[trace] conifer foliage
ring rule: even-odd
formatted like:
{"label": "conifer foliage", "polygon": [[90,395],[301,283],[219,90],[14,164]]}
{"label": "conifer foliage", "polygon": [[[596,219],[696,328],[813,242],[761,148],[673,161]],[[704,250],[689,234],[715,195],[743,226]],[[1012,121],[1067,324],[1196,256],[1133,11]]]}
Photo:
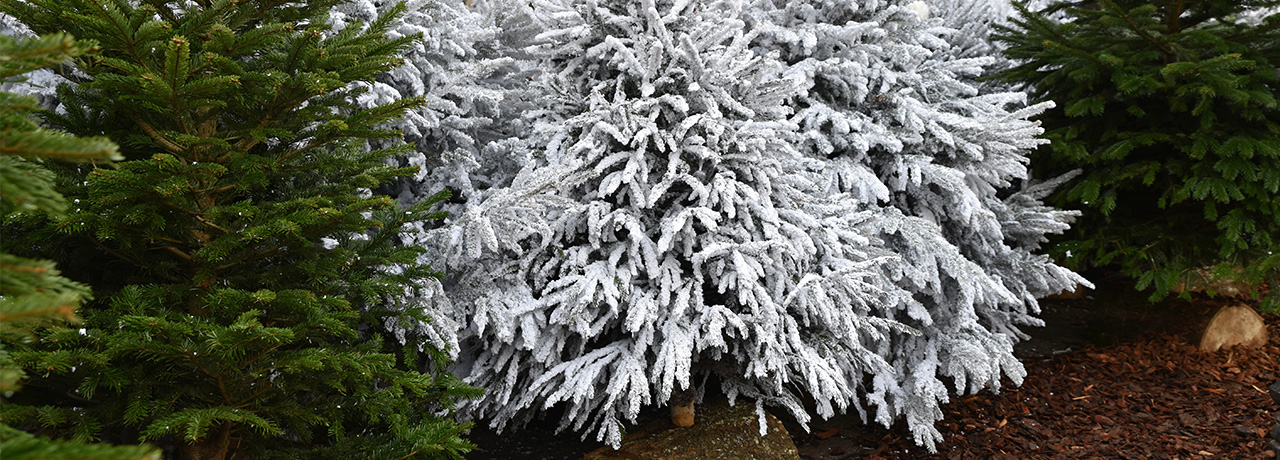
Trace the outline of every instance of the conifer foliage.
{"label": "conifer foliage", "polygon": [[1003,18],[989,2],[943,1],[937,11],[948,16],[936,19],[926,3],[816,1],[803,3],[757,1],[754,27],[761,31],[755,44],[758,54],[775,53],[788,64],[787,77],[802,82],[806,91],[789,101],[801,135],[793,142],[810,157],[822,158],[829,188],[858,197],[865,210],[877,217],[868,237],[879,252],[892,254],[896,262],[883,275],[896,303],[881,306],[880,315],[915,328],[918,334],[894,334],[874,347],[893,366],[894,372],[876,374],[866,399],[876,410],[874,420],[886,425],[904,417],[917,442],[931,447],[942,438],[932,424],[942,416],[937,406],[949,399],[948,393],[971,393],[987,387],[998,391],[1002,374],[1019,384],[1025,372],[1012,353],[1012,343],[1027,337],[1020,327],[1039,326],[1037,299],[1085,281],[1036,252],[1047,235],[1064,231],[1077,213],[1049,208],[1038,201],[1062,179],[1032,184],[1027,165],[1027,151],[1044,142],[1036,137],[1041,131],[1031,119],[1050,104],[1027,105],[1025,94],[978,82],[997,61],[982,43],[986,30]]}
{"label": "conifer foliage", "polygon": [[[535,133],[543,157],[514,179],[512,188],[554,182],[556,194],[572,203],[520,246],[497,245],[524,253],[520,259],[482,258],[461,277],[455,301],[474,308],[467,333],[478,344],[468,359],[470,383],[488,387],[489,395],[472,409],[474,416],[521,422],[543,407],[566,405],[565,426],[595,428],[601,438],[617,444],[624,419],[634,420],[643,405],[660,404],[714,374],[720,392],[786,408],[805,418],[801,395],[792,384],[801,382],[827,414],[847,407],[861,384],[859,369],[887,369],[884,360],[870,352],[861,340],[882,340],[886,331],[899,326],[868,313],[886,295],[867,281],[882,260],[867,252],[859,228],[868,219],[851,198],[822,196],[815,172],[820,165],[803,157],[784,140],[794,128],[781,101],[795,93],[795,83],[779,78],[780,65],[752,54],[742,22],[730,11],[699,3],[680,5],[613,1],[567,7],[550,3],[537,4],[554,22],[542,36],[553,95]],[[817,307],[835,298],[845,304],[841,310],[821,311]],[[463,257],[481,256],[475,247],[460,247]]]}
{"label": "conifer foliage", "polygon": [[[1063,231],[1074,214],[1045,206],[1038,201],[1056,182],[1031,184],[1025,162],[1040,130],[1029,118],[1046,106],[1026,106],[1025,96],[973,83],[993,61],[974,43],[953,49],[956,31],[929,17],[921,1],[907,7],[896,2],[568,1],[532,1],[528,24],[542,30],[528,51],[539,109],[524,114],[531,126],[526,157],[508,156],[515,170],[485,164],[485,190],[472,189],[445,229],[425,229],[416,239],[449,264],[444,293],[461,330],[458,373],[489,392],[463,409],[500,427],[521,424],[547,408],[564,408],[563,428],[588,431],[613,444],[643,406],[667,404],[691,391],[780,408],[805,422],[809,400],[820,417],[854,409],[886,425],[904,417],[920,442],[932,448],[941,435],[932,427],[950,393],[971,392],[1023,374],[1011,351],[1022,326],[1038,325],[1036,299],[1083,280],[1036,252],[1046,234]],[[992,22],[986,9],[972,6],[971,18]]]}
{"label": "conifer foliage", "polygon": [[470,446],[458,436],[466,427],[447,419],[455,399],[479,394],[440,369],[442,352],[434,347],[383,340],[380,323],[429,322],[429,312],[392,300],[408,285],[436,277],[436,273],[416,261],[422,249],[400,246],[398,234],[408,222],[433,218],[430,198],[407,210],[369,190],[413,171],[388,166],[385,160],[401,150],[367,148],[367,141],[394,139],[399,133],[381,127],[422,102],[420,98],[395,100],[367,108],[356,103],[370,81],[401,63],[397,55],[417,37],[388,38],[388,23],[403,11],[393,8],[372,22],[353,21],[335,29],[326,20],[335,2],[232,1],[2,1],[0,8],[40,33],[67,31],[98,43],[98,54],[80,58],[62,74],[76,84],[60,90],[61,109],[48,120],[74,134],[102,134],[120,144],[124,162],[66,168],[62,172],[73,207],[64,219],[21,221],[23,239],[5,237],[6,243],[53,257],[98,291],[98,299],[82,308],[83,326],[43,329],[34,342],[11,355],[34,378],[0,410],[14,426],[83,439],[154,443],[184,459],[457,457]]}
{"label": "conifer foliage", "polygon": [[[1079,267],[1116,264],[1136,280],[1138,289],[1154,286],[1153,299],[1163,297],[1179,283],[1200,284],[1201,267],[1215,267],[1214,276],[1246,279],[1252,286],[1280,281],[1280,122],[1280,91],[1280,3],[1273,0],[1229,1],[1159,1],[1100,0],[1063,2],[1036,12],[1019,3],[1020,16],[1000,37],[1018,66],[1003,75],[1006,80],[1026,85],[1036,99],[1060,101],[1061,106],[1043,117],[1050,143],[1035,156],[1037,167],[1048,174],[1079,168],[1085,172],[1056,195],[1055,203],[1086,206],[1085,218],[1068,239],[1057,245],[1057,252]],[[1274,309],[1280,296],[1272,294],[1267,301]]]}
{"label": "conifer foliage", "polygon": [[[40,129],[30,116],[38,110],[35,98],[0,91],[0,189],[0,215],[7,221],[21,213],[35,213],[62,216],[67,208],[66,199],[54,189],[53,173],[38,163],[47,159],[82,162],[95,161],[107,162],[119,158],[116,145],[105,138],[78,138],[54,131]],[[62,277],[51,261],[23,258],[0,251],[0,393],[10,394],[17,390],[25,374],[8,353],[23,346],[32,338],[32,329],[77,321],[73,310],[91,297],[87,287]],[[61,442],[33,436],[0,421],[0,454],[7,460],[38,459],[88,459],[115,460],[159,458],[159,451],[149,446],[111,446],[78,442]],[[57,65],[92,48],[90,44],[78,43],[64,33],[35,38],[19,39],[0,35],[0,80],[10,83],[19,75],[48,66]]]}

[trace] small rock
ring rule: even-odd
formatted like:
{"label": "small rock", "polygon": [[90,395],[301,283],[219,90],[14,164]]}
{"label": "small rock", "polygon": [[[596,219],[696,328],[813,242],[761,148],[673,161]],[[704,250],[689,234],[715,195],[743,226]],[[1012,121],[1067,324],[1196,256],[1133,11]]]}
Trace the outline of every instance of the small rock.
{"label": "small rock", "polygon": [[798,451],[782,423],[766,412],[767,433],[761,437],[759,421],[753,404],[740,403],[732,407],[720,404],[714,404],[699,408],[696,424],[690,427],[675,427],[664,422],[645,427],[624,437],[619,449],[605,446],[584,456],[583,460],[629,459],[634,460],[732,460],[747,459],[770,460],[799,460]]}
{"label": "small rock", "polygon": [[1268,338],[1265,324],[1259,314],[1251,307],[1241,304],[1238,304],[1222,308],[1216,312],[1205,329],[1200,340],[1199,349],[1206,352],[1213,352],[1225,347],[1240,346],[1255,348],[1266,344]]}

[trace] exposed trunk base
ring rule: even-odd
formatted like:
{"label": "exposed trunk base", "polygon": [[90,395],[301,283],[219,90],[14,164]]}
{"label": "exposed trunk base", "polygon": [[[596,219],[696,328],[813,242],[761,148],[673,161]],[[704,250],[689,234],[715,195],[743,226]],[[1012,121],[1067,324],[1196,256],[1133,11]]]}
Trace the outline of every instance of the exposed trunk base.
{"label": "exposed trunk base", "polygon": [[691,386],[690,388],[676,391],[670,398],[668,402],[670,408],[672,423],[681,427],[688,427],[694,425],[695,417],[694,403],[696,399],[696,392]]}

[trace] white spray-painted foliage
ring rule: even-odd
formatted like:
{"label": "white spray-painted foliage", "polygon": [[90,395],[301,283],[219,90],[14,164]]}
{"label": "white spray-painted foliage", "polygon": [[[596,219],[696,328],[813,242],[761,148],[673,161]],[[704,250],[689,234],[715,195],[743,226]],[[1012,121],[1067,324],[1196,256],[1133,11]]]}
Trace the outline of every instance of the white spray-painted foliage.
{"label": "white spray-painted foliage", "polygon": [[1015,12],[1009,0],[928,0],[927,3],[942,25],[953,30],[947,37],[950,46],[946,53],[958,58],[984,57],[988,59],[1002,59],[998,52],[998,45],[989,39],[994,27],[1005,23]]}
{"label": "white spray-painted foliage", "polygon": [[941,436],[933,426],[950,394],[998,388],[1002,374],[1019,383],[1025,371],[1012,354],[1012,344],[1025,337],[1020,327],[1039,325],[1036,298],[1084,281],[1035,252],[1048,234],[1064,231],[1074,214],[1039,202],[1056,181],[1033,185],[1025,163],[1042,130],[1030,119],[1046,107],[1027,106],[1024,94],[975,82],[998,63],[983,38],[1001,10],[977,0],[896,1],[626,0],[441,3],[421,0],[400,31],[427,34],[426,45],[409,53],[410,66],[372,90],[428,96],[428,106],[404,126],[422,153],[405,159],[429,170],[393,192],[409,203],[446,186],[458,192],[445,227],[416,227],[407,243],[425,245],[448,277],[445,283],[412,288],[407,297],[432,306],[454,330],[417,331],[457,348],[457,373],[488,392],[462,409],[499,428],[521,425],[549,407],[563,407],[562,426],[617,445],[624,423],[690,386],[789,411],[802,422],[852,409],[885,426],[904,418],[918,441],[932,449]]}
{"label": "white spray-painted foliage", "polygon": [[[836,191],[874,198],[869,210],[880,217],[876,234],[866,235],[901,260],[890,273],[901,298],[909,299],[900,311],[886,311],[885,316],[917,329],[919,334],[895,334],[876,349],[897,371],[876,376],[868,400],[876,409],[875,420],[886,425],[904,416],[917,442],[932,449],[942,435],[933,427],[950,392],[968,393],[985,388],[998,389],[1002,374],[1019,383],[1025,372],[1012,353],[1012,342],[1026,337],[1019,326],[1039,326],[1037,298],[1085,281],[1034,252],[1047,234],[1062,232],[1076,214],[1043,206],[1038,200],[1052,183],[1015,191],[1030,181],[1026,154],[1041,143],[1039,126],[1029,119],[1047,106],[1026,106],[1026,95],[978,85],[973,81],[995,63],[982,37],[999,10],[986,2],[938,0],[929,9],[914,3],[817,1],[800,3],[763,0],[749,16],[760,34],[754,45],[759,53],[779,52],[792,79],[805,83],[806,93],[793,101],[803,151],[828,162],[829,185]],[[1001,199],[1002,191],[1015,190],[1012,195]]]}
{"label": "white spray-painted foliage", "polygon": [[[778,62],[749,49],[754,37],[730,3],[608,2],[533,3],[547,27],[535,49],[547,74],[545,103],[557,109],[539,112],[533,140],[542,150],[513,183],[509,203],[543,202],[514,233],[498,228],[489,201],[507,198],[494,192],[457,228],[438,231],[457,283],[450,295],[467,324],[459,370],[470,383],[488,388],[486,397],[467,408],[475,417],[492,419],[497,427],[523,422],[547,407],[565,406],[564,427],[594,431],[599,439],[618,444],[623,420],[633,421],[644,405],[663,404],[674,394],[716,375],[722,393],[788,409],[802,421],[808,418],[801,395],[811,395],[824,418],[855,405],[867,376],[889,372],[886,361],[869,347],[906,328],[875,313],[883,305],[907,302],[882,291],[890,283],[882,266],[894,263],[866,237],[880,226],[854,195],[831,193],[823,183],[822,161],[802,155],[789,141],[797,130],[786,103],[801,89]],[[546,224],[535,224],[538,211]]]}

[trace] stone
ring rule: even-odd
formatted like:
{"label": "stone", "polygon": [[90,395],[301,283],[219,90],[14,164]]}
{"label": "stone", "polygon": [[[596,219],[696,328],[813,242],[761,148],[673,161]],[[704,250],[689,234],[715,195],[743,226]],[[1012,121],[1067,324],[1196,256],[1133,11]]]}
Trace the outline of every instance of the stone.
{"label": "stone", "polygon": [[1253,308],[1243,304],[1237,304],[1224,307],[1216,312],[1205,328],[1199,344],[1199,350],[1206,352],[1214,352],[1226,347],[1239,346],[1254,348],[1260,347],[1266,344],[1268,340],[1268,334],[1262,318]]}
{"label": "stone", "polygon": [[679,427],[663,422],[656,422],[624,437],[619,449],[605,446],[584,456],[582,460],[799,460],[798,451],[782,423],[770,414],[766,413],[767,433],[762,436],[754,404],[742,403],[732,406],[722,403],[718,403],[698,408],[698,423],[690,427]]}

